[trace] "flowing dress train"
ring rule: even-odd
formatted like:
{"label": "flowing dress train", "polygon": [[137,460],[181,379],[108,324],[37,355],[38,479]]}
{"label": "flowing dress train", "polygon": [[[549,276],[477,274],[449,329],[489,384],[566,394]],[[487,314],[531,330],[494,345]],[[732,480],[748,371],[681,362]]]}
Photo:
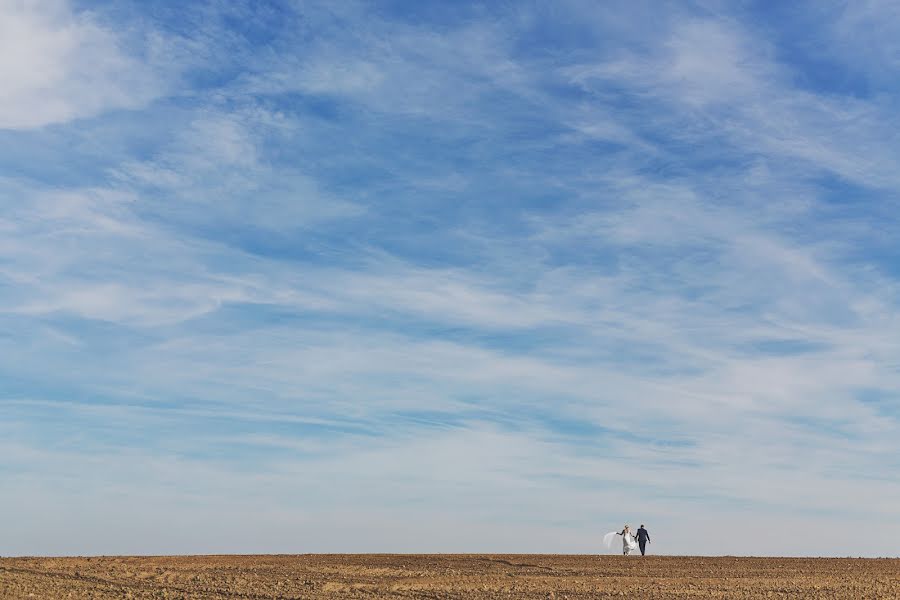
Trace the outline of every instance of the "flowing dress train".
{"label": "flowing dress train", "polygon": [[634,537],[630,532],[623,536],[621,532],[609,532],[603,537],[604,545],[608,549],[612,548],[612,544],[616,537],[621,537],[623,545],[623,553],[627,555],[632,551],[636,549],[637,545]]}

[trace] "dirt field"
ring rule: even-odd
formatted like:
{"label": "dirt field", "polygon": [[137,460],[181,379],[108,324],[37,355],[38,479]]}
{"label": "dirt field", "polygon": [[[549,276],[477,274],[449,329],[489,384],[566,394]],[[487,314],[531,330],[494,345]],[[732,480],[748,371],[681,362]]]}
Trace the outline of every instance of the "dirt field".
{"label": "dirt field", "polygon": [[0,559],[0,599],[205,599],[430,598],[487,599],[504,598],[565,599],[624,597],[648,599],[719,598],[844,598],[849,599],[900,598],[900,559],[821,559],[580,556],[495,555],[304,555],[292,556],[111,557],[97,558],[30,558]]}

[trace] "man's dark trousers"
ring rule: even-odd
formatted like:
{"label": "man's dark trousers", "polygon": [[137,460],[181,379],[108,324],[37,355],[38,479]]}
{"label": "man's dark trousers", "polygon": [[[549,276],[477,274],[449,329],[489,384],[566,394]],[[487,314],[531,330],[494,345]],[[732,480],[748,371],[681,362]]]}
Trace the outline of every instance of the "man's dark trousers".
{"label": "man's dark trousers", "polygon": [[643,556],[645,555],[646,541],[647,540],[642,539],[638,541],[641,554]]}

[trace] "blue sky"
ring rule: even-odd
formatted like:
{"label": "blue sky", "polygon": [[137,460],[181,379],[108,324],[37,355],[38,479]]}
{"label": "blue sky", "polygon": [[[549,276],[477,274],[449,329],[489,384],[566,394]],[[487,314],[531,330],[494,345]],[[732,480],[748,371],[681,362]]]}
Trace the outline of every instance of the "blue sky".
{"label": "blue sky", "polygon": [[900,137],[900,11],[893,2],[461,3],[72,2],[0,2],[0,434],[0,554],[426,551],[597,552],[603,532],[646,522],[659,553],[896,556],[900,537],[900,286]]}

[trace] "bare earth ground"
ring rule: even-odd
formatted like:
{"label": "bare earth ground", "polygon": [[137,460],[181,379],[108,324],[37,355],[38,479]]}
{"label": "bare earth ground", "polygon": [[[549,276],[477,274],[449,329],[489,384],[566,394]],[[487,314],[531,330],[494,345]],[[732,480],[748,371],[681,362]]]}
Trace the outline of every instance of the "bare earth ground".
{"label": "bare earth ground", "polygon": [[900,598],[900,559],[829,559],[582,556],[540,555],[304,555],[290,556],[105,557],[97,558],[0,558],[0,599],[262,599],[415,598],[492,599],[498,598],[573,599],[621,597],[648,599],[722,598],[836,598],[845,599]]}

